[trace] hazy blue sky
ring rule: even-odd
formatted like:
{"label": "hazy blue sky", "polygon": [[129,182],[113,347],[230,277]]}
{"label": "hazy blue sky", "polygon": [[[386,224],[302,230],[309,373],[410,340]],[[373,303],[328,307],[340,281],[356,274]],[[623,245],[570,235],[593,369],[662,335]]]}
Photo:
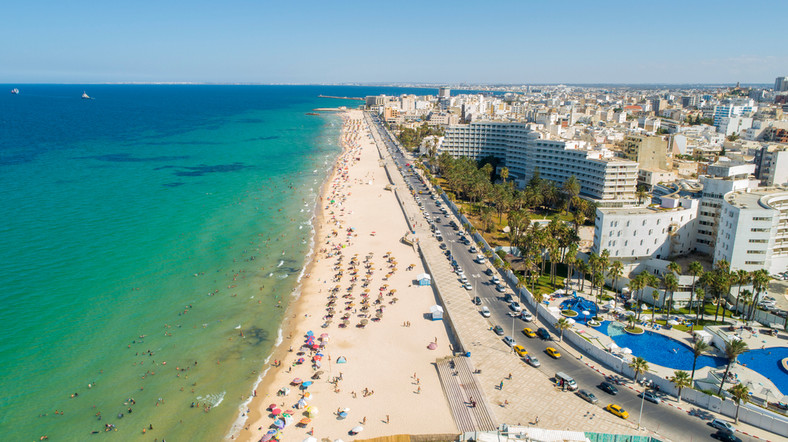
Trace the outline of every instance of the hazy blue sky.
{"label": "hazy blue sky", "polygon": [[26,0],[3,3],[0,30],[0,83],[158,81],[293,83],[350,82],[589,83],[601,82],[658,83],[772,83],[775,76],[788,74],[788,49],[785,36],[788,1],[719,1],[665,0],[658,2],[622,1],[427,1],[265,1],[217,0],[55,1]]}

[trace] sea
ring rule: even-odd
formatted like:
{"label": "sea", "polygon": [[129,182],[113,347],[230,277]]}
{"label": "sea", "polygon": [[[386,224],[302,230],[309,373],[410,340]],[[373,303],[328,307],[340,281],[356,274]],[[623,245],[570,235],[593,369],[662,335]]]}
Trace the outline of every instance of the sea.
{"label": "sea", "polygon": [[245,406],[266,365],[266,360],[281,337],[281,325],[287,304],[298,298],[299,282],[312,250],[312,224],[318,193],[340,151],[341,118],[335,113],[307,114],[317,107],[360,106],[362,101],[324,98],[318,96],[359,97],[376,94],[436,94],[438,90],[338,86],[158,85],[0,85],[0,382],[0,433],[5,441],[41,440],[80,441],[103,435],[116,440],[220,440],[228,437],[234,424],[242,423]]}

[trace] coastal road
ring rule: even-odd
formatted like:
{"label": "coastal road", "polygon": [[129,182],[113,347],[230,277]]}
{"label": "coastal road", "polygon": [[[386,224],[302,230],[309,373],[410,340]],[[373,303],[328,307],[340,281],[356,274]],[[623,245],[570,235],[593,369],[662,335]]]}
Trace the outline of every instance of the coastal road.
{"label": "coastal road", "polygon": [[[476,253],[470,252],[470,245],[463,244],[460,235],[462,228],[457,231],[448,224],[453,220],[459,224],[453,217],[444,215],[431,196],[429,186],[422,182],[421,178],[405,165],[413,161],[402,154],[398,146],[389,137],[382,125],[378,131],[404,176],[405,180],[420,198],[424,208],[423,213],[415,215],[415,222],[427,223],[424,213],[428,214],[431,220],[442,219],[436,226],[441,232],[446,245],[474,288],[468,292],[468,302],[471,303],[474,296],[479,296],[492,313],[489,319],[491,326],[502,325],[506,335],[513,335],[517,343],[525,347],[531,355],[538,357],[541,363],[540,371],[548,378],[552,378],[557,371],[561,371],[573,377],[581,388],[593,392],[599,400],[600,413],[607,413],[600,409],[611,402],[620,405],[630,413],[630,421],[637,422],[640,408],[643,401],[642,425],[674,440],[711,440],[710,436],[714,431],[703,418],[692,416],[665,403],[657,404],[642,400],[626,385],[633,385],[629,380],[618,386],[619,392],[615,397],[595,387],[604,380],[602,375],[586,366],[583,362],[564,352],[564,357],[556,361],[546,354],[545,349],[550,346],[560,348],[569,344],[564,342],[544,341],[538,338],[527,338],[521,331],[525,326],[535,330],[539,327],[546,327],[554,336],[554,330],[549,326],[511,317],[509,304],[504,301],[504,293],[497,291],[491,277],[486,274],[490,263],[479,264],[474,261]],[[511,364],[524,363],[512,353]],[[739,433],[742,440],[758,440]],[[694,409],[690,404],[683,404],[683,409]],[[506,293],[514,293],[511,287],[507,287]],[[698,409],[702,417],[706,413]],[[462,285],[457,278],[457,286]],[[578,396],[574,400],[583,401]],[[528,308],[521,301],[521,306]]]}

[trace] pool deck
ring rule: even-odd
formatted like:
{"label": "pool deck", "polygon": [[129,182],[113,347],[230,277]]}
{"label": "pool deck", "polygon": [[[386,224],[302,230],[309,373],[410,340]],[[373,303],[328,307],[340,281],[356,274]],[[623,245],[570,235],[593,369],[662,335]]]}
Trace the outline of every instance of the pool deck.
{"label": "pool deck", "polygon": [[[788,395],[788,391],[782,392],[766,377],[736,362],[732,365],[730,371],[736,379],[748,386],[755,400],[774,402]],[[726,321],[731,321],[735,323],[736,330],[732,332],[728,331],[728,327],[719,326],[711,327],[725,335],[733,334],[745,341],[750,349],[760,349],[766,347],[788,347],[788,334],[781,330],[777,336],[761,334],[766,328],[759,325],[752,328],[753,333],[739,328],[745,324],[738,320],[726,318]],[[673,339],[682,342],[691,348],[693,344],[692,335],[688,332],[661,327],[652,328],[650,324],[651,316],[650,311],[642,314],[640,322],[646,322],[644,329]],[[605,349],[614,340],[596,329],[577,322],[573,327],[576,331],[581,332],[587,336],[601,348]],[[649,363],[649,371],[663,377],[670,377],[677,370]],[[725,370],[712,367],[697,368],[695,374],[695,380],[705,379],[711,371],[719,372],[720,377]],[[586,284],[585,290],[581,291],[573,282],[569,292],[576,290],[578,295],[592,300],[589,288],[590,284]],[[614,312],[599,314],[606,320],[622,322]],[[724,352],[712,346],[709,355],[725,358]],[[560,303],[573,296],[571,295],[560,297],[552,297],[553,301]],[[657,319],[665,319],[665,314],[657,314]],[[733,385],[726,382],[726,389]],[[690,320],[695,317],[685,317]],[[670,315],[674,317],[684,315]]]}

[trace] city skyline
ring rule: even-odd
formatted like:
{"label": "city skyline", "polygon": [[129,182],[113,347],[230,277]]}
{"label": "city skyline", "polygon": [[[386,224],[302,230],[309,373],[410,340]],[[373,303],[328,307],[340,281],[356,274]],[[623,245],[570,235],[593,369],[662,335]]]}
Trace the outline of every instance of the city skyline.
{"label": "city skyline", "polygon": [[767,84],[788,71],[788,59],[781,47],[779,18],[788,12],[788,5],[756,1],[747,4],[753,23],[743,22],[733,2],[664,3],[654,10],[633,12],[630,3],[616,1],[593,5],[572,1],[558,6],[534,3],[502,2],[482,8],[471,2],[402,2],[370,5],[359,2],[331,3],[306,2],[290,5],[235,1],[220,5],[202,1],[183,4],[90,5],[86,2],[65,5],[42,2],[19,3],[5,8],[10,19],[0,32],[7,44],[0,50],[0,83],[65,83],[160,82],[296,84],[356,83],[481,84],[720,84],[750,83]]}

